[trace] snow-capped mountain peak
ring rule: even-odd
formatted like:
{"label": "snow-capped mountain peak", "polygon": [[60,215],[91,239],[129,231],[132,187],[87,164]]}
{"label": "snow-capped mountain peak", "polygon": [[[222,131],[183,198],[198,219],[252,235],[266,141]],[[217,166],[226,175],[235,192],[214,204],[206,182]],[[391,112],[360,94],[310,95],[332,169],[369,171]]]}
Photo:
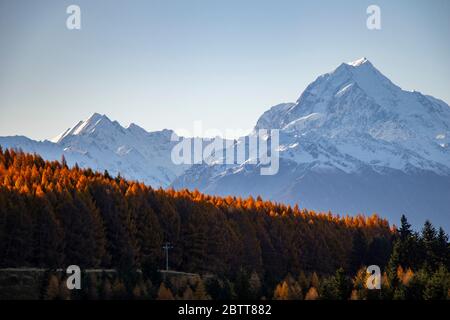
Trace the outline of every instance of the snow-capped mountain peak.
{"label": "snow-capped mountain peak", "polygon": [[[369,162],[388,167],[405,170],[415,167],[442,173],[450,173],[450,151],[447,144],[440,141],[436,137],[447,137],[450,129],[450,107],[441,101],[417,92],[405,91],[393,83],[379,71],[365,57],[350,63],[343,63],[333,71],[319,77],[307,87],[295,104],[282,104],[274,107],[261,116],[256,125],[256,129],[280,129],[286,145],[291,145],[302,140],[316,145],[322,143],[334,148],[343,157],[352,158],[363,163]],[[286,156],[297,161],[304,161],[305,150],[299,150],[296,154]],[[353,161],[344,161],[347,169],[360,167]],[[283,151],[290,148],[280,147]]]}
{"label": "snow-capped mountain peak", "polygon": [[69,165],[77,164],[81,167],[88,167],[98,171],[108,170],[112,175],[121,174],[128,178],[143,181],[156,187],[161,186],[167,186],[188,167],[173,164],[170,158],[172,146],[177,142],[171,141],[174,131],[165,129],[161,131],[149,132],[136,124],[132,123],[126,127],[121,126],[117,121],[112,121],[105,115],[94,113],[90,117],[77,123],[74,127],[68,129],[50,141],[37,142],[27,139],[10,139],[6,138],[4,142],[0,141],[6,147],[17,147],[41,154],[45,159],[58,160],[63,153]]}
{"label": "snow-capped mountain peak", "polygon": [[98,113],[93,113],[90,117],[83,121],[79,121],[75,126],[65,131],[65,132],[54,138],[50,140],[56,143],[58,143],[62,141],[66,138],[70,136],[87,135],[94,132],[98,128],[112,126],[116,126],[117,128],[118,123],[114,124],[106,115],[102,115]]}
{"label": "snow-capped mountain peak", "polygon": [[363,58],[358,59],[354,61],[347,63],[349,65],[354,67],[358,67],[366,63],[367,63],[371,64],[369,60],[367,58],[363,57]]}

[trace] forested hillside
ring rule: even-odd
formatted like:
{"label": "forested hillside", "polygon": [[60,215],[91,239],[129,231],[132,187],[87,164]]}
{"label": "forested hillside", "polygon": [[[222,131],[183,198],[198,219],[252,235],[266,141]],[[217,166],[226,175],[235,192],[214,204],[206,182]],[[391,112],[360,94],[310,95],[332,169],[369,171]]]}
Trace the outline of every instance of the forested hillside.
{"label": "forested hillside", "polygon": [[[0,268],[34,267],[50,269],[65,268],[70,265],[78,265],[82,268],[117,269],[120,276],[142,270],[147,286],[153,286],[154,290],[141,290],[139,296],[156,297],[182,297],[188,288],[175,286],[172,282],[161,283],[157,270],[164,268],[164,253],[162,246],[167,240],[173,247],[170,251],[170,269],[207,276],[206,289],[197,281],[192,290],[203,291],[197,298],[306,298],[334,298],[367,297],[359,292],[365,289],[357,286],[364,278],[361,267],[376,264],[386,271],[384,285],[390,287],[388,298],[394,297],[396,287],[409,284],[402,280],[405,272],[412,280],[415,272],[423,272],[420,297],[434,274],[447,275],[449,249],[447,236],[441,229],[438,233],[431,224],[425,225],[423,234],[419,235],[410,230],[405,218],[399,231],[377,215],[369,216],[342,217],[328,213],[319,213],[253,198],[223,197],[208,196],[195,191],[155,190],[141,183],[77,167],[69,168],[64,160],[49,162],[36,155],[0,148]],[[133,297],[137,283],[131,285],[125,281],[121,296]],[[444,282],[445,287],[439,287],[440,297],[447,297],[448,281]],[[55,278],[51,276],[49,286],[55,287]],[[247,291],[256,286],[258,293]],[[360,282],[350,281],[355,275]]]}

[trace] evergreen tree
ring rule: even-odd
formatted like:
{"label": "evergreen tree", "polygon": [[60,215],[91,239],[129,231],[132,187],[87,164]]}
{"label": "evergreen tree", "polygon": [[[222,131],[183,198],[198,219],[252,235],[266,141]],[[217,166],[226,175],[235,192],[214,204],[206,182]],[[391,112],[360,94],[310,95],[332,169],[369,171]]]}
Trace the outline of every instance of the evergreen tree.
{"label": "evergreen tree", "polygon": [[309,283],[308,279],[303,271],[302,270],[298,278],[298,282],[299,284],[302,289],[302,294],[305,295],[306,295],[308,289],[310,285],[310,281]]}
{"label": "evergreen tree", "polygon": [[132,293],[133,300],[134,299],[138,300],[141,299],[143,294],[142,289],[139,285],[137,285],[133,288]]}
{"label": "evergreen tree", "polygon": [[191,288],[189,287],[191,286],[187,286],[187,287],[183,293],[182,299],[185,300],[194,300],[194,294]]}
{"label": "evergreen tree", "polygon": [[61,164],[63,168],[67,168],[68,167],[66,159],[64,155],[64,153],[61,157]]}
{"label": "evergreen tree", "polygon": [[431,277],[427,283],[424,290],[423,295],[424,300],[446,300],[447,298],[448,292],[450,288],[450,274],[444,266],[441,266]]}
{"label": "evergreen tree", "polygon": [[103,285],[101,291],[101,296],[103,300],[110,300],[112,297],[112,288],[110,280],[108,278],[104,278]]}
{"label": "evergreen tree", "polygon": [[68,289],[66,279],[62,279],[59,285],[58,298],[61,300],[70,300],[71,298],[71,291]]}
{"label": "evergreen tree", "polygon": [[305,297],[305,300],[315,300],[319,299],[319,295],[317,289],[314,287],[310,287]]}
{"label": "evergreen tree", "polygon": [[336,272],[334,276],[331,277],[324,282],[322,288],[322,296],[327,299],[334,300],[346,300],[350,298],[351,292],[351,285],[349,279],[346,277],[343,269],[339,268]]}
{"label": "evergreen tree", "polygon": [[204,283],[200,278],[199,281],[197,283],[196,290],[195,288],[194,295],[194,299],[199,300],[210,300],[210,296],[207,294],[206,289]]}
{"label": "evergreen tree", "polygon": [[320,281],[318,276],[316,272],[313,272],[311,276],[310,286],[315,288],[319,288],[320,286]]}
{"label": "evergreen tree", "polygon": [[407,240],[412,236],[411,225],[407,220],[406,216],[403,214],[401,217],[401,225],[399,229],[400,240],[402,241],[406,241]]}
{"label": "evergreen tree", "polygon": [[397,276],[397,269],[400,264],[400,254],[402,247],[402,243],[400,239],[397,239],[394,244],[392,253],[388,264],[387,273],[388,281],[394,286],[396,286],[399,282],[399,280]]}
{"label": "evergreen tree", "polygon": [[45,298],[48,300],[54,300],[58,298],[59,296],[59,291],[60,287],[58,278],[54,275],[50,275],[47,288],[46,294]]}
{"label": "evergreen tree", "polygon": [[98,285],[97,278],[95,274],[89,274],[88,279],[87,285],[88,289],[87,298],[90,300],[98,300],[99,298]]}
{"label": "evergreen tree", "polygon": [[170,289],[165,286],[164,282],[162,282],[158,290],[157,296],[157,300],[174,300],[173,294],[172,293]]}
{"label": "evergreen tree", "polygon": [[442,227],[440,227],[438,232],[437,239],[437,250],[436,254],[438,259],[438,263],[444,265],[448,270],[450,267],[450,247],[448,241],[448,236],[445,232]]}
{"label": "evergreen tree", "polygon": [[126,299],[127,297],[127,291],[124,283],[121,279],[117,278],[116,278],[112,286],[112,296],[116,299],[120,300],[121,299]]}
{"label": "evergreen tree", "polygon": [[248,300],[252,298],[252,294],[250,290],[249,276],[247,272],[243,269],[240,269],[236,277],[235,284],[235,290],[237,295],[237,299],[242,300]]}
{"label": "evergreen tree", "polygon": [[288,300],[289,298],[289,287],[287,282],[286,281],[282,281],[280,284],[279,283],[275,289],[273,299],[276,300]]}
{"label": "evergreen tree", "polygon": [[438,258],[437,254],[438,248],[438,240],[436,230],[429,220],[427,220],[424,225],[421,236],[421,242],[423,249],[424,258],[424,263],[428,264],[432,269],[435,269],[438,263]]}
{"label": "evergreen tree", "polygon": [[249,285],[250,293],[252,297],[252,299],[256,299],[260,298],[261,294],[261,281],[257,273],[256,272],[252,272],[252,273],[249,280]]}

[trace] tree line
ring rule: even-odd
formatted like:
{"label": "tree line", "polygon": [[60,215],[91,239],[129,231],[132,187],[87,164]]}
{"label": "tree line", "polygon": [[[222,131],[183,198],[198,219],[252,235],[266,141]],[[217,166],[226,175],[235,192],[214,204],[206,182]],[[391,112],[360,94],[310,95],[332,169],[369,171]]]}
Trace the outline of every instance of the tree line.
{"label": "tree line", "polygon": [[[409,294],[402,280],[403,274],[413,272],[416,279],[423,272],[427,279],[420,289],[421,298],[428,283],[435,273],[446,273],[449,266],[449,247],[447,235],[442,229],[436,230],[428,221],[421,234],[413,233],[405,217],[399,230],[378,216],[341,216],[326,212],[318,212],[264,200],[260,198],[220,197],[203,194],[195,190],[154,189],[139,182],[127,180],[120,176],[112,177],[106,171],[101,173],[76,166],[69,168],[64,158],[60,161],[45,161],[38,155],[0,147],[0,267],[34,267],[56,269],[75,264],[83,268],[116,269],[123,278],[124,290],[132,296],[133,290],[148,293],[147,298],[162,296],[181,298],[197,290],[197,297],[226,298],[333,298],[370,297],[363,288],[357,289],[354,277],[363,278],[362,267],[375,263],[386,271],[384,284],[401,289],[405,298]],[[163,281],[158,270],[164,268],[164,254],[162,247],[167,240],[174,246],[170,253],[170,266],[173,270],[202,274],[205,293],[195,285],[178,287],[167,281]],[[390,298],[401,297],[401,293],[392,290]],[[143,279],[135,275],[129,276],[137,270],[142,270]],[[52,278],[51,288],[56,288],[56,279]]]}

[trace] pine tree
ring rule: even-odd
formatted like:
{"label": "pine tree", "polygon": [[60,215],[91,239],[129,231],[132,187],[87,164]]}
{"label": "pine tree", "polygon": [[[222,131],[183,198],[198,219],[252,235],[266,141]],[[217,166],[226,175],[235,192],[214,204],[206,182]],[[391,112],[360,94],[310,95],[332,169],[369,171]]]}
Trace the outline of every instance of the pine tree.
{"label": "pine tree", "polygon": [[341,268],[336,271],[335,278],[336,287],[337,287],[339,293],[339,297],[341,300],[345,300],[349,298],[350,293],[351,289],[351,286],[348,279],[345,274],[344,270]]}
{"label": "pine tree", "polygon": [[345,274],[343,269],[339,268],[336,272],[334,276],[331,277],[324,282],[322,291],[323,295],[326,299],[337,300],[346,300],[350,298],[351,290],[351,285]]}
{"label": "pine tree", "polygon": [[397,276],[397,269],[400,265],[400,253],[402,246],[401,240],[397,239],[394,244],[393,250],[388,264],[387,273],[388,280],[390,284],[395,287],[399,282],[399,280]]}
{"label": "pine tree", "polygon": [[252,298],[252,295],[250,289],[249,278],[248,274],[244,269],[240,269],[237,275],[235,282],[235,289],[237,296],[238,299],[243,300],[247,300]]}
{"label": "pine tree", "polygon": [[308,280],[308,279],[303,271],[301,271],[298,278],[298,282],[299,284],[302,289],[302,294],[305,295],[306,295],[307,291],[309,287],[310,283]]}
{"label": "pine tree", "polygon": [[48,300],[54,300],[58,298],[59,296],[59,282],[58,278],[54,275],[50,275],[48,284],[45,297]]}
{"label": "pine tree", "polygon": [[442,227],[440,227],[438,232],[437,239],[437,249],[436,247],[437,252],[436,252],[438,259],[439,264],[440,264],[444,265],[448,270],[450,267],[450,247],[448,241],[448,236],[445,232]]}
{"label": "pine tree", "polygon": [[99,299],[98,286],[97,279],[96,275],[91,273],[88,277],[88,282],[87,287],[88,285],[88,291],[87,295],[89,300],[97,300]]}
{"label": "pine tree", "polygon": [[305,300],[315,300],[319,299],[319,295],[317,289],[314,287],[310,287],[310,288],[307,293],[305,297]]}
{"label": "pine tree", "polygon": [[450,288],[450,274],[445,267],[441,266],[431,277],[427,283],[424,290],[423,295],[424,300],[446,300],[448,292]]}
{"label": "pine tree", "polygon": [[400,258],[399,264],[405,268],[409,267],[414,268],[418,267],[418,262],[420,258],[420,251],[419,244],[418,235],[411,230],[411,226],[403,214],[401,221],[401,228],[399,229],[400,237],[399,260]]}
{"label": "pine tree", "polygon": [[59,286],[58,298],[61,300],[70,300],[71,298],[71,292],[68,288],[67,286],[66,279],[62,279]]}
{"label": "pine tree", "polygon": [[253,299],[257,299],[260,297],[261,291],[261,281],[257,273],[256,272],[252,272],[252,273],[249,280],[250,291],[252,298]]}
{"label": "pine tree", "polygon": [[311,277],[310,286],[315,288],[319,288],[320,287],[320,283],[319,278],[316,272],[313,272],[312,276]]}
{"label": "pine tree", "polygon": [[411,237],[412,236],[411,225],[407,220],[406,216],[402,214],[401,219],[401,225],[399,229],[400,239],[401,241],[405,241]]}
{"label": "pine tree", "polygon": [[189,287],[191,286],[187,286],[187,287],[183,293],[182,299],[185,300],[194,300],[194,294],[191,288]]}
{"label": "pine tree", "polygon": [[427,220],[424,225],[422,232],[421,242],[423,247],[424,253],[424,257],[425,263],[429,265],[433,270],[437,267],[438,259],[437,253],[438,247],[438,240],[436,230],[429,220]]}
{"label": "pine tree", "polygon": [[138,285],[135,285],[135,286],[132,291],[132,295],[133,299],[134,299],[138,300],[142,298],[143,294],[142,289],[142,287]]}
{"label": "pine tree", "polygon": [[103,284],[101,292],[101,296],[103,300],[110,300],[112,297],[112,288],[110,280],[107,278],[105,278],[103,282]]}
{"label": "pine tree", "polygon": [[131,192],[127,191],[128,199],[128,206],[132,216],[136,221],[136,225],[139,226],[136,231],[136,237],[137,245],[139,249],[141,266],[145,276],[155,277],[155,272],[161,264],[162,257],[162,253],[161,249],[162,245],[163,237],[158,219],[155,213],[145,197],[146,194],[140,189],[136,188]]}
{"label": "pine tree", "polygon": [[61,156],[61,164],[63,168],[68,168],[67,162],[65,157],[64,154]]}
{"label": "pine tree", "polygon": [[273,299],[276,300],[288,300],[289,298],[289,287],[287,282],[286,281],[282,281],[280,284],[279,283],[275,289]]}
{"label": "pine tree", "polygon": [[200,278],[199,281],[197,283],[196,290],[195,288],[194,295],[194,299],[199,300],[209,300],[211,299],[207,293],[206,290],[204,283]]}
{"label": "pine tree", "polygon": [[350,300],[360,300],[360,297],[358,291],[359,290],[353,289],[351,293]]}
{"label": "pine tree", "polygon": [[127,291],[124,282],[118,278],[117,277],[113,284],[112,289],[112,296],[116,299],[125,299],[127,296]]}
{"label": "pine tree", "polygon": [[158,290],[157,296],[157,300],[174,300],[174,297],[170,289],[166,287],[164,283],[162,282]]}

